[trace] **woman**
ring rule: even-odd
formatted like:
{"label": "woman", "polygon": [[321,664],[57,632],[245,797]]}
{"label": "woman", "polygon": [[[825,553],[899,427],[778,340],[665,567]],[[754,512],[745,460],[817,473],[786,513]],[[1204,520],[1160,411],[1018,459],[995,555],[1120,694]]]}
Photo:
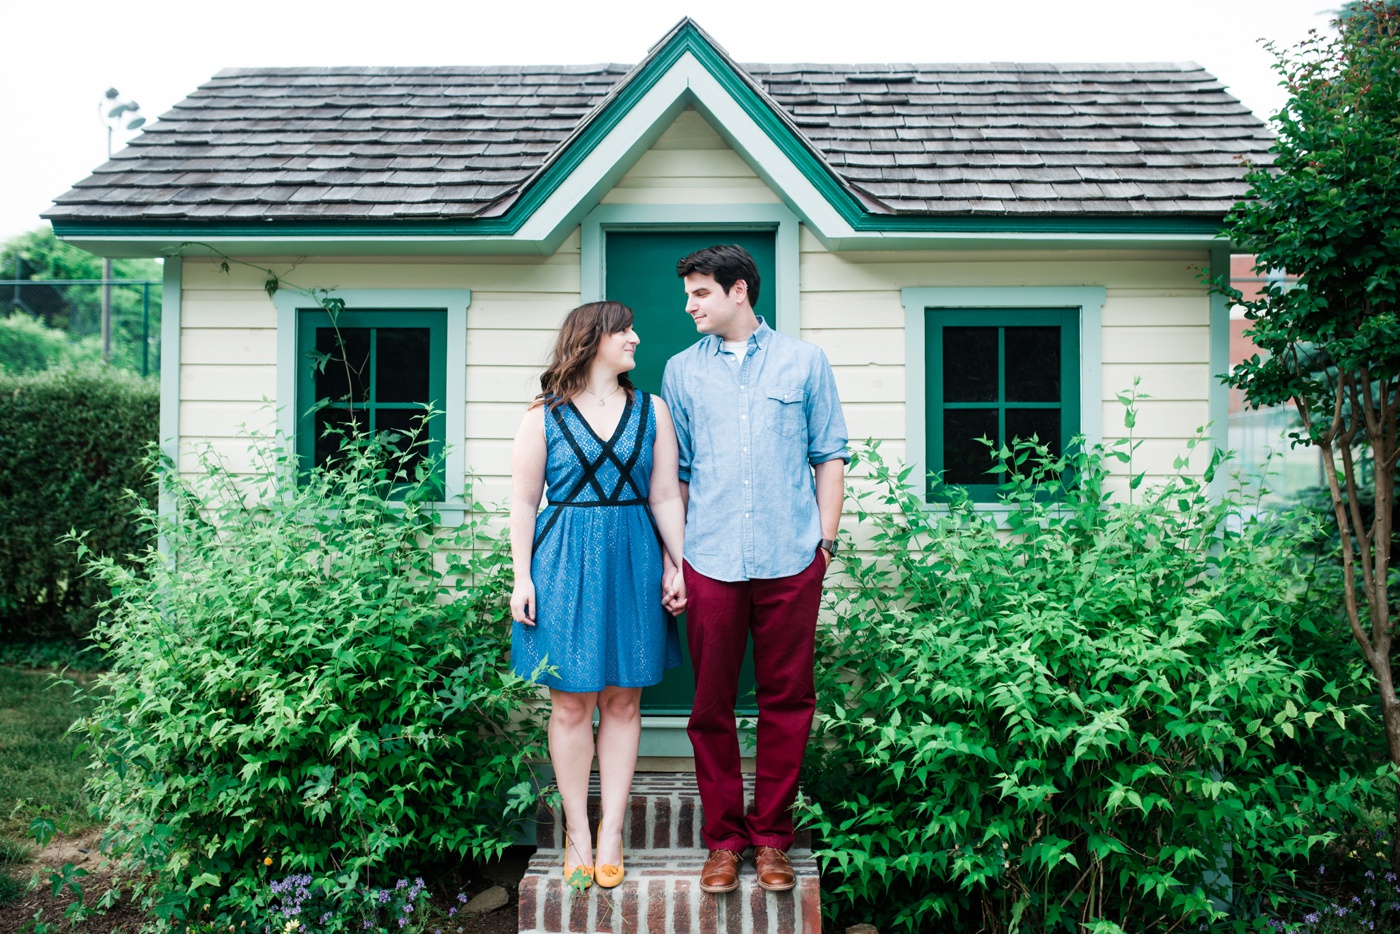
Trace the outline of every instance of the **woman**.
{"label": "woman", "polygon": [[[681,664],[677,625],[661,602],[679,613],[685,598],[681,566],[684,519],[677,464],[677,442],[670,414],[662,399],[634,389],[626,374],[635,367],[636,336],[631,309],[613,301],[578,306],[565,318],[541,384],[543,390],[524,415],[512,449],[511,543],[514,566],[512,657],[515,672],[549,686],[552,705],[548,729],[550,752],[565,815],[565,879],[582,869],[583,885],[617,886],[623,879],[622,831],[639,744],[641,688],[658,682],[664,670]],[[592,721],[595,708],[600,712],[597,739],[602,811],[597,840],[597,870],[587,814],[588,785],[594,751]],[[537,510],[547,483],[549,500],[543,512]],[[663,585],[664,550],[671,569]]]}

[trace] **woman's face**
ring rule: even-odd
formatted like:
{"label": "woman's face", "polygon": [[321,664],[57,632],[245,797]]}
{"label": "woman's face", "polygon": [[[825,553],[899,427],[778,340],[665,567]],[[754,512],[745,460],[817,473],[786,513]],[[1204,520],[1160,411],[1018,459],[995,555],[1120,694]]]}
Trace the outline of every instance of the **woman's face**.
{"label": "woman's face", "polygon": [[595,359],[618,373],[627,372],[636,367],[635,350],[640,341],[634,329],[630,325],[627,329],[605,335],[600,341]]}

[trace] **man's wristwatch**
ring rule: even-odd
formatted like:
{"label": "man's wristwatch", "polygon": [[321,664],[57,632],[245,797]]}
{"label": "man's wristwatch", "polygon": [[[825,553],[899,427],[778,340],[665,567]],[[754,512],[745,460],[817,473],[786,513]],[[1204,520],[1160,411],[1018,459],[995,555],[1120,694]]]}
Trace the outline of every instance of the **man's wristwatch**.
{"label": "man's wristwatch", "polygon": [[824,539],[819,540],[819,548],[827,551],[829,556],[834,556],[838,548],[838,542],[834,539]]}

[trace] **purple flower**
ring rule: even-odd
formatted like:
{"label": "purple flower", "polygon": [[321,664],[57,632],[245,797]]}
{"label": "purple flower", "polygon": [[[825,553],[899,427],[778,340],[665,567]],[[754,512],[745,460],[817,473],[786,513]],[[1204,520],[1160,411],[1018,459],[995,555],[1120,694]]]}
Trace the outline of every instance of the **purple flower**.
{"label": "purple flower", "polygon": [[408,879],[399,879],[396,885],[396,889],[402,889],[408,886]]}
{"label": "purple flower", "polygon": [[1320,916],[1318,912],[1314,912],[1304,916],[1304,922],[1308,924],[1315,924],[1320,920]]}
{"label": "purple flower", "polygon": [[467,896],[463,893],[459,892],[457,896],[457,901],[460,903],[466,903],[468,900]]}
{"label": "purple flower", "polygon": [[456,907],[452,907],[447,914],[449,918],[455,917],[458,909]]}
{"label": "purple flower", "polygon": [[379,892],[377,899],[380,904],[385,904],[390,900],[391,894],[389,891],[385,890]]}

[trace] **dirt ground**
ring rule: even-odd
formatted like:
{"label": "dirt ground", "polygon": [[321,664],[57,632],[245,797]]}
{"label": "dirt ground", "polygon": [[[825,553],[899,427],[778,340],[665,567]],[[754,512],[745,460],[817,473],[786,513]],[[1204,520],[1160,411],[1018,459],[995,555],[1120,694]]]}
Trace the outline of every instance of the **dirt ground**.
{"label": "dirt ground", "polygon": [[[517,931],[516,896],[532,847],[513,847],[498,863],[443,871],[438,879],[431,879],[431,915],[438,919],[427,928],[440,927],[443,934],[513,934]],[[16,875],[31,871],[39,881],[16,901],[0,906],[0,934],[14,934],[25,928],[40,911],[44,922],[53,923],[59,932],[68,930],[63,914],[77,897],[66,888],[54,898],[48,874],[68,863],[90,872],[81,879],[87,904],[94,905],[111,886],[112,870],[96,848],[100,832],[95,831],[72,837],[59,836],[27,866],[19,867]],[[85,934],[134,934],[148,917],[135,906],[123,901],[101,914],[93,914],[74,929]],[[456,904],[458,892],[470,897],[496,884],[505,887],[510,899],[506,906],[484,915],[459,914],[448,920],[447,911]]]}

